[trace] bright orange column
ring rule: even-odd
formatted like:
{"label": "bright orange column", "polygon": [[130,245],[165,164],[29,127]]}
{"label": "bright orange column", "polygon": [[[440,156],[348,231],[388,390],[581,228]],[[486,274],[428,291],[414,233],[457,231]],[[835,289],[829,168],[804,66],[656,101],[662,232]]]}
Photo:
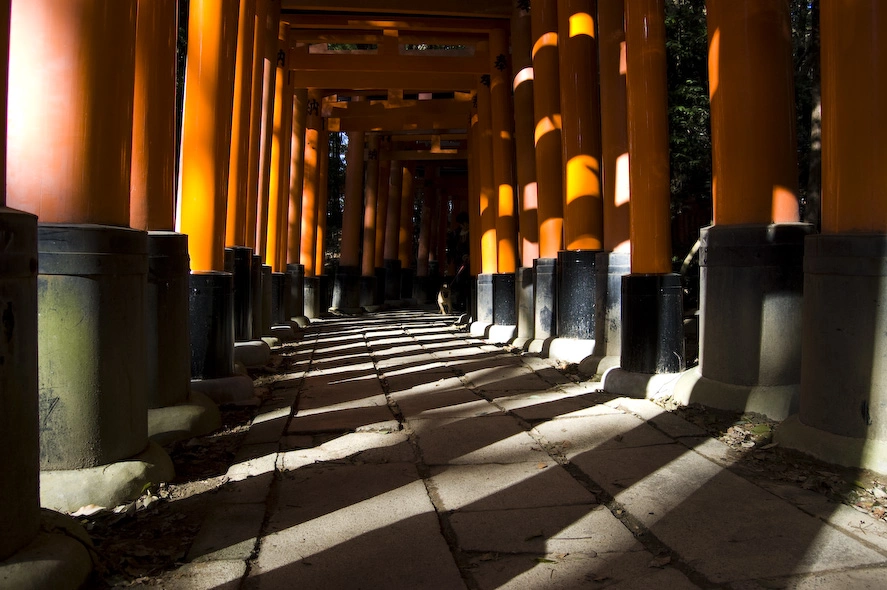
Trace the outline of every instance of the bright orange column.
{"label": "bright orange column", "polygon": [[532,3],[531,14],[531,30],[534,77],[534,102],[536,163],[540,258],[555,258],[563,243],[563,212],[562,147],[558,53],[559,39],[556,0],[537,0]]}
{"label": "bright orange column", "polygon": [[266,34],[265,54],[266,58],[263,88],[262,122],[259,155],[257,214],[255,227],[258,253],[265,259],[267,240],[270,191],[271,183],[271,153],[274,134],[274,110],[277,94],[277,67],[280,60],[279,29],[280,4],[278,0],[273,0],[269,7],[268,23],[273,23],[273,28]]}
{"label": "bright orange column", "polygon": [[250,121],[247,178],[246,214],[244,231],[246,240],[246,245],[255,249],[257,245],[257,236],[256,231],[258,215],[259,175],[261,161],[263,100],[266,76],[266,40],[270,33],[268,20],[269,6],[272,0],[256,0],[256,10],[254,27],[253,62],[250,103]]}
{"label": "bright orange column", "polygon": [[629,177],[629,158],[626,101],[626,69],[624,11],[624,0],[607,0],[598,4],[598,21],[600,56],[601,137],[603,165],[603,202],[604,250],[609,251],[626,251],[630,250],[629,233],[630,184]]}
{"label": "bright orange column", "polygon": [[380,142],[380,160],[378,180],[375,245],[374,260],[375,268],[384,268],[386,234],[387,230],[387,217],[390,189],[390,174],[392,163],[388,156],[389,141],[384,138]]}
{"label": "bright orange column", "polygon": [[668,137],[664,5],[663,0],[632,0],[626,4],[627,91],[628,115],[628,129],[631,163],[630,177],[632,201],[630,234],[631,244],[631,268],[633,274],[659,274],[671,272],[670,178]]}
{"label": "bright orange column", "polygon": [[887,93],[887,82],[883,33],[887,18],[880,2],[861,0],[833,0],[821,4],[822,106],[823,154],[822,233],[887,233],[887,201],[882,194],[886,175],[884,135],[887,125],[883,110]]}
{"label": "bright orange column", "polygon": [[490,71],[490,95],[491,105],[495,105],[491,112],[494,199],[497,199],[496,216],[497,262],[497,273],[514,273],[517,268],[518,256],[517,233],[517,219],[514,172],[514,142],[513,131],[514,125],[511,88],[512,81],[509,60],[508,37],[504,29],[495,29],[490,32],[490,51],[492,63]]}
{"label": "bright orange column", "polygon": [[413,212],[415,199],[414,192],[414,183],[415,169],[412,164],[407,164],[402,167],[402,176],[398,236],[397,258],[401,261],[401,269],[411,268],[413,254],[412,250],[413,242]]}
{"label": "bright orange column", "polygon": [[513,91],[515,130],[514,139],[519,210],[520,246],[521,267],[532,268],[533,260],[539,257],[539,245],[537,203],[536,164],[535,160],[533,95],[534,77],[532,58],[530,13],[516,6],[511,23],[511,35],[513,70]]}
{"label": "bright orange column", "polygon": [[306,122],[308,93],[306,88],[294,89],[293,112],[293,123],[290,153],[290,175],[288,221],[287,256],[287,263],[294,264],[300,264],[302,203],[302,196],[305,174]]}
{"label": "bright orange column", "polygon": [[272,272],[284,272],[286,267],[285,263],[287,215],[289,202],[290,150],[292,142],[293,90],[288,73],[288,43],[286,38],[289,27],[288,23],[281,23],[279,30],[279,51],[276,70],[274,112],[270,158],[266,248],[264,252],[264,264],[272,266]]}
{"label": "bright orange column", "polygon": [[366,176],[364,190],[364,209],[361,272],[362,276],[374,276],[376,267],[375,262],[376,227],[379,181],[379,135],[374,133],[369,135],[367,142],[367,149]]}
{"label": "bright orange column", "polygon": [[320,132],[318,140],[319,145],[318,152],[319,163],[318,182],[318,207],[315,251],[316,255],[315,267],[318,275],[323,275],[325,270],[325,246],[327,227],[328,199],[328,176],[329,154],[329,132],[324,130]]}
{"label": "bright orange column", "polygon": [[236,0],[191,0],[189,20],[189,55],[185,83],[185,97],[180,180],[181,202],[180,231],[189,235],[189,249],[192,271],[224,271],[224,250],[231,123],[236,45],[236,26],[238,4]]}
{"label": "bright orange column", "polygon": [[598,89],[598,47],[596,26],[597,0],[558,0],[558,20],[560,87],[564,165],[564,242],[566,250],[600,250],[603,244],[603,209],[601,187],[600,103]]}
{"label": "bright orange column", "polygon": [[480,187],[478,208],[480,237],[480,260],[481,266],[479,272],[486,274],[496,273],[498,268],[497,257],[498,247],[496,230],[497,202],[494,184],[493,163],[493,146],[491,122],[492,113],[490,91],[490,76],[485,74],[477,88],[477,105],[478,119],[477,128],[478,172]]}
{"label": "bright orange column", "polygon": [[[481,253],[481,238],[482,234],[480,217],[481,187],[480,128],[477,112],[471,117],[468,135],[469,169],[469,192],[467,206],[469,218],[469,265],[471,276],[476,276],[482,269]],[[462,261],[456,261],[457,269]]]}
{"label": "bright orange column", "polygon": [[174,226],[175,170],[175,127],[176,41],[177,37],[176,0],[162,0],[154,1],[140,0],[137,19],[135,84],[132,139],[132,163],[130,193],[130,227],[144,230],[172,230]]}
{"label": "bright orange column", "polygon": [[345,199],[343,211],[340,266],[355,267],[360,266],[361,225],[361,214],[363,209],[364,155],[365,134],[361,132],[349,132],[348,137],[348,145],[346,155],[346,174]]}
{"label": "bright orange column", "polygon": [[246,219],[248,186],[250,121],[252,88],[256,9],[256,0],[240,0],[234,93],[228,192],[226,235],[226,246],[246,246]]}
{"label": "bright orange column", "polygon": [[788,3],[763,0],[746,0],[741,2],[707,1],[709,89],[711,104],[711,125],[713,169],[712,187],[715,225],[731,224],[796,222],[800,219],[797,194],[797,169],[791,28]]}
{"label": "bright orange column", "polygon": [[320,103],[322,99],[322,92],[313,89],[308,91],[308,101],[306,107],[306,121],[304,163],[304,174],[302,194],[302,207],[300,239],[300,255],[299,260],[305,269],[305,277],[315,277],[316,245],[320,166],[320,152],[319,139],[322,122],[320,115]]}
{"label": "bright orange column", "polygon": [[390,166],[385,235],[383,260],[397,260],[399,256],[399,242],[401,202],[403,198],[403,167],[400,161],[392,160]]}
{"label": "bright orange column", "polygon": [[130,221],[131,142],[133,119],[137,2],[133,0],[72,0],[64,4],[64,9],[51,0],[34,0],[13,2],[10,54],[7,132],[7,205],[38,215],[40,222],[95,223],[127,227]]}

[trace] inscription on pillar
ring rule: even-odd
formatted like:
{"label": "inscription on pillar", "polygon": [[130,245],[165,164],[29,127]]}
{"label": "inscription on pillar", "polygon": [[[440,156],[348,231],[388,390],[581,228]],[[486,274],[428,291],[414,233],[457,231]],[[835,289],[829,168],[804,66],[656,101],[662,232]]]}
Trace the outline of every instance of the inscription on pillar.
{"label": "inscription on pillar", "polygon": [[490,87],[491,82],[491,78],[489,74],[482,74],[480,78],[481,83],[486,87]]}
{"label": "inscription on pillar", "polygon": [[507,59],[504,54],[500,54],[495,58],[494,67],[500,71],[504,71],[507,67]]}
{"label": "inscription on pillar", "polygon": [[525,12],[529,12],[530,10],[530,0],[517,0],[517,7],[521,10]]}
{"label": "inscription on pillar", "polygon": [[278,53],[277,58],[277,67],[281,67],[279,68],[285,67],[286,63],[286,53],[285,51],[281,49]]}
{"label": "inscription on pillar", "polygon": [[307,104],[306,109],[307,107],[307,115],[311,116],[315,116],[319,114],[319,103],[316,99],[312,98]]}

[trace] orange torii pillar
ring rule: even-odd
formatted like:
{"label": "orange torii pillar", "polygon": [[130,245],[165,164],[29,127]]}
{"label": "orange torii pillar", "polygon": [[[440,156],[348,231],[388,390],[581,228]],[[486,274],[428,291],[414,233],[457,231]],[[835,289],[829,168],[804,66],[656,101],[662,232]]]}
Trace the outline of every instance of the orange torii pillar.
{"label": "orange torii pillar", "polygon": [[413,247],[413,236],[414,232],[413,215],[415,200],[415,185],[414,180],[416,172],[415,164],[411,162],[402,166],[402,174],[400,208],[398,232],[398,244],[397,255],[400,262],[400,300],[412,300],[414,279],[416,272],[414,264],[415,260],[415,255]]}
{"label": "orange torii pillar", "polygon": [[[64,531],[50,533],[56,526],[40,508],[40,461],[38,379],[37,244],[37,219],[34,215],[6,207],[6,126],[0,129],[0,206],[0,228],[6,240],[6,246],[0,254],[0,304],[6,317],[4,338],[0,342],[0,355],[4,360],[0,371],[0,441],[7,450],[0,459],[4,475],[0,482],[0,520],[3,524],[3,533],[0,537],[0,577],[9,588],[30,587],[38,579],[47,587],[77,586],[84,584],[92,568],[91,558],[85,546]],[[11,6],[9,0],[0,3],[0,111],[6,120]],[[21,73],[33,71],[31,64],[23,65]],[[34,143],[39,144],[42,138],[35,138]],[[52,554],[56,559],[45,559]]]}
{"label": "orange torii pillar", "polygon": [[883,164],[887,150],[883,140],[887,127],[887,115],[882,108],[887,97],[887,63],[882,59],[887,50],[882,32],[887,25],[887,16],[878,0],[847,0],[821,3],[822,123],[822,233],[806,237],[804,266],[803,341],[799,412],[781,424],[775,438],[780,444],[798,449],[832,463],[887,472],[887,372],[885,366],[887,319],[883,311],[887,298],[887,254],[887,200],[881,197],[887,174]]}
{"label": "orange torii pillar", "polygon": [[603,210],[601,188],[601,159],[600,106],[598,86],[597,0],[558,0],[558,23],[560,87],[564,176],[564,249],[558,253],[557,272],[557,338],[552,344],[548,355],[572,362],[579,362],[593,353],[597,342],[602,342],[603,322],[597,321],[605,300],[605,286],[601,256],[603,241]]}
{"label": "orange torii pillar", "polygon": [[260,334],[253,334],[253,281],[259,279],[259,267],[253,264],[253,249],[247,246],[247,214],[251,101],[253,73],[253,57],[255,37],[256,0],[240,0],[232,124],[231,143],[227,200],[226,247],[233,250],[234,312],[234,325],[235,341],[246,341]]}
{"label": "orange torii pillar", "polygon": [[605,270],[606,278],[604,309],[598,316],[603,324],[603,331],[596,331],[604,341],[596,341],[593,355],[579,363],[582,374],[601,374],[607,369],[619,365],[621,354],[621,294],[622,276],[630,272],[629,212],[630,196],[628,139],[626,105],[626,69],[624,15],[624,0],[598,1],[598,14],[601,122],[603,214],[604,260],[599,262],[598,267]]}
{"label": "orange torii pillar", "polygon": [[185,79],[186,96],[182,137],[180,179],[180,231],[189,235],[189,250],[191,262],[191,339],[193,388],[197,388],[218,402],[252,398],[252,381],[246,375],[234,375],[233,278],[225,263],[226,212],[237,38],[238,1],[234,0],[219,2],[201,0],[190,4],[189,30],[190,48]]}
{"label": "orange torii pillar", "polygon": [[490,102],[496,107],[491,109],[491,125],[493,188],[493,198],[496,204],[496,215],[495,219],[497,250],[497,268],[493,278],[493,325],[489,337],[493,341],[510,342],[516,335],[517,313],[515,291],[515,284],[518,259],[517,212],[514,171],[514,129],[511,69],[509,65],[509,47],[507,31],[503,29],[493,29],[490,33]]}
{"label": "orange torii pillar", "polygon": [[377,290],[375,265],[376,251],[377,217],[379,194],[380,163],[379,158],[380,136],[376,133],[372,133],[367,137],[366,176],[364,186],[364,206],[363,229],[361,257],[361,275],[359,281],[359,305],[364,308],[377,305],[376,296]]}
{"label": "orange torii pillar", "polygon": [[316,268],[317,234],[321,148],[320,143],[323,122],[320,112],[320,105],[323,98],[323,92],[310,88],[307,95],[306,112],[304,157],[304,171],[303,178],[299,260],[304,269],[304,313],[309,318],[318,318],[321,312],[319,290]]}
{"label": "orange torii pillar", "polygon": [[[679,275],[671,273],[670,207],[664,7],[664,0],[634,0],[625,3],[627,66],[628,127],[631,164],[631,274],[622,278],[622,340],[621,369],[606,373],[603,385],[608,391],[620,391],[624,386],[628,395],[643,395],[654,374],[676,373],[684,369],[681,282]],[[625,378],[626,374],[643,375],[643,379]]]}
{"label": "orange torii pillar", "polygon": [[329,136],[329,131],[323,130],[319,135],[319,141],[318,202],[315,257],[315,268],[319,282],[319,292],[321,296],[321,310],[328,310],[331,305],[331,290],[330,277],[325,273],[328,207],[328,198]]}
{"label": "orange torii pillar", "polygon": [[[4,254],[13,265],[7,267],[21,283],[22,309],[11,307],[16,292],[1,295],[7,335],[1,347],[22,344],[22,385],[26,387],[36,371],[40,413],[40,504],[45,507],[70,512],[86,504],[116,505],[132,499],[132,492],[148,482],[164,481],[173,476],[172,464],[165,452],[148,439],[147,418],[145,307],[148,262],[147,231],[129,228],[137,2],[80,0],[66,3],[64,12],[52,0],[37,0],[12,3],[8,87],[6,204],[40,217],[35,233],[33,217],[2,209],[17,239],[5,238]],[[34,300],[24,294],[33,282],[33,263],[37,263],[37,365],[29,355],[34,349]],[[115,72],[113,77],[88,76],[88,72]],[[27,426],[11,428],[28,439]],[[19,395],[17,389],[4,389],[3,397]],[[33,525],[33,513],[22,523],[26,530]],[[19,530],[13,526],[13,544]]]}
{"label": "orange torii pillar", "polygon": [[796,409],[801,373],[801,313],[803,297],[803,244],[813,225],[799,222],[791,25],[788,3],[760,0],[725,3],[713,0],[707,6],[712,139],[714,225],[701,230],[700,267],[700,366],[679,381],[675,395],[680,399],[728,409],[759,412],[781,421]]}
{"label": "orange torii pillar", "polygon": [[533,105],[534,76],[531,37],[531,20],[528,1],[525,9],[517,1],[511,20],[511,31],[514,114],[515,125],[514,142],[519,213],[518,217],[519,233],[520,267],[516,273],[517,336],[512,345],[519,348],[525,347],[534,338],[534,285],[533,270],[534,262],[539,256],[536,171],[534,135],[535,123]]}
{"label": "orange torii pillar", "polygon": [[468,133],[469,179],[469,192],[467,202],[467,219],[463,216],[461,225],[467,224],[467,237],[461,238],[464,228],[460,228],[460,240],[468,252],[468,264],[461,267],[457,274],[455,294],[457,310],[461,310],[463,305],[470,318],[478,318],[476,289],[478,271],[481,267],[481,232],[480,213],[481,187],[480,131],[479,118],[476,111],[478,100],[475,91],[474,100],[475,111],[471,116]]}
{"label": "orange torii pillar", "polygon": [[386,210],[385,236],[384,243],[383,261],[385,272],[385,302],[395,302],[401,300],[401,281],[400,277],[402,268],[398,250],[400,226],[400,214],[402,197],[403,175],[403,164],[398,160],[391,160],[388,184],[388,198]]}
{"label": "orange torii pillar", "polygon": [[492,126],[492,111],[490,91],[491,78],[489,74],[483,74],[477,87],[477,123],[475,129],[475,143],[477,168],[476,172],[479,189],[476,215],[479,222],[471,228],[473,233],[477,227],[480,250],[480,264],[475,291],[476,314],[471,329],[472,335],[485,336],[493,322],[493,276],[497,273],[498,249],[496,230],[497,204],[494,184]]}
{"label": "orange torii pillar", "polygon": [[557,0],[538,0],[531,4],[531,33],[534,76],[534,132],[537,187],[537,213],[539,225],[539,257],[534,262],[535,289],[534,298],[534,339],[529,346],[530,352],[542,352],[545,341],[557,336],[557,311],[556,266],[557,256],[563,245],[563,190],[562,125],[559,84],[559,44],[557,10]]}
{"label": "orange torii pillar", "polygon": [[294,89],[293,112],[293,123],[290,153],[290,176],[288,218],[288,227],[286,268],[291,277],[291,288],[290,292],[291,304],[291,318],[303,327],[308,324],[304,309],[304,282],[305,270],[300,261],[302,202],[302,196],[305,174],[305,150],[308,92],[306,88]]}
{"label": "orange torii pillar", "polygon": [[291,164],[290,151],[292,145],[293,123],[293,87],[289,66],[292,56],[290,45],[295,49],[295,38],[289,32],[289,23],[281,22],[279,28],[274,107],[270,158],[268,211],[266,233],[265,264],[271,267],[271,321],[273,334],[279,338],[292,338],[292,328],[288,325],[290,314],[289,295],[291,287],[291,278],[286,271],[286,263]]}
{"label": "orange torii pillar", "polygon": [[190,389],[189,280],[188,236],[174,231],[175,203],[176,110],[175,105],[177,26],[175,0],[150,1],[140,0],[137,19],[134,109],[132,136],[132,169],[130,189],[130,227],[148,232],[148,271],[146,319],[148,432],[152,439],[162,444],[207,433],[220,426],[220,415],[213,401]]}
{"label": "orange torii pillar", "polygon": [[342,313],[353,314],[361,313],[360,300],[361,233],[364,189],[364,171],[365,133],[360,131],[347,133],[345,200],[343,208],[340,260],[333,280],[332,309]]}
{"label": "orange torii pillar", "polygon": [[380,139],[379,146],[379,164],[376,214],[375,215],[375,234],[373,263],[374,267],[374,274],[376,278],[374,297],[373,301],[374,305],[382,305],[386,299],[386,276],[385,255],[387,216],[390,187],[390,174],[392,162],[390,158],[390,138],[386,136]]}

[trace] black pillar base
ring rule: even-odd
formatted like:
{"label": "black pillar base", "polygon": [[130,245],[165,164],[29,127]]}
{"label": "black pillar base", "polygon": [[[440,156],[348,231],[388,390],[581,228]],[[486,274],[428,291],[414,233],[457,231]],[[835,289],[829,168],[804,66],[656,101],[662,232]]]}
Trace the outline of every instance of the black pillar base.
{"label": "black pillar base", "polygon": [[387,269],[383,267],[378,267],[374,269],[376,279],[374,295],[373,296],[373,305],[382,305],[386,299]]}
{"label": "black pillar base", "polygon": [[262,336],[271,336],[273,300],[272,267],[269,265],[262,264],[262,306],[261,311],[262,319]]}
{"label": "black pillar base", "polygon": [[322,297],[320,291],[320,284],[319,277],[303,277],[304,291],[304,310],[306,317],[313,319],[321,316],[321,305]]}
{"label": "black pillar base", "polygon": [[413,289],[415,277],[415,270],[411,268],[401,268],[400,273],[400,279],[401,283],[400,290],[400,298],[403,300],[408,300],[413,298]]}
{"label": "black pillar base", "polygon": [[251,333],[253,339],[259,339],[263,334],[263,293],[262,280],[263,272],[262,270],[263,264],[260,256],[253,254],[252,258],[251,273],[251,309],[252,329]]}
{"label": "black pillar base", "polygon": [[246,341],[251,339],[253,330],[252,307],[252,275],[253,253],[251,248],[238,246],[233,248],[233,276],[234,292],[233,296],[234,306],[234,332],[236,341]]}
{"label": "black pillar base", "polygon": [[490,325],[494,323],[494,299],[493,274],[481,274],[477,276],[476,291],[477,311],[474,317],[475,321],[481,324]]}
{"label": "black pillar base", "polygon": [[376,306],[377,280],[377,276],[360,276],[358,281],[359,285],[359,304],[363,308]]}
{"label": "black pillar base", "polygon": [[681,372],[685,367],[683,329],[683,303],[681,277],[676,274],[630,274],[622,278],[622,340],[621,365],[626,371],[651,374]]}
{"label": "black pillar base", "polygon": [[336,271],[333,281],[333,292],[330,310],[334,310],[346,313],[360,313],[361,300],[359,268],[354,266],[339,266]]}
{"label": "black pillar base", "polygon": [[221,272],[193,272],[190,276],[190,294],[189,299],[191,343],[191,378],[196,379],[211,379],[233,376],[234,368],[233,276],[229,273]]}
{"label": "black pillar base", "polygon": [[553,258],[538,258],[534,262],[534,340],[545,340],[557,336],[557,278],[556,274],[557,260]]}
{"label": "black pillar base", "polygon": [[533,267],[520,267],[516,274],[517,320],[517,337],[521,341],[520,345],[527,341],[532,340],[534,336],[534,288]]}
{"label": "black pillar base", "polygon": [[557,333],[559,337],[564,338],[587,340],[595,340],[597,336],[596,327],[600,322],[604,307],[603,286],[599,282],[600,278],[597,267],[597,258],[600,251],[592,250],[558,251],[557,268]]}
{"label": "black pillar base", "polygon": [[401,299],[401,280],[400,276],[401,270],[401,265],[400,260],[384,259],[385,281],[384,297],[385,301],[395,301]]}
{"label": "black pillar base", "polygon": [[280,325],[288,322],[286,315],[286,302],[287,296],[286,273],[272,272],[271,279],[272,300],[271,305],[271,321],[272,325]]}
{"label": "black pillar base", "polygon": [[304,265],[300,264],[287,264],[287,272],[291,275],[290,294],[290,303],[291,307],[289,319],[296,317],[301,317],[305,315],[304,308]]}
{"label": "black pillar base", "polygon": [[493,283],[493,324],[501,326],[516,326],[517,322],[517,313],[515,295],[515,275],[510,273],[500,273],[492,275]]}

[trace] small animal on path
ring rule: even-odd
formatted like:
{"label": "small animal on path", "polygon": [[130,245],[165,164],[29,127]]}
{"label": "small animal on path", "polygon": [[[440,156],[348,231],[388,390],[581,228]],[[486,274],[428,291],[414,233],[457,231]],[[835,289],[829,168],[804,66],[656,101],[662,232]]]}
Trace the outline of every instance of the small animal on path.
{"label": "small animal on path", "polygon": [[450,301],[450,288],[446,285],[442,285],[438,295],[437,301],[441,314],[450,314],[452,309]]}

